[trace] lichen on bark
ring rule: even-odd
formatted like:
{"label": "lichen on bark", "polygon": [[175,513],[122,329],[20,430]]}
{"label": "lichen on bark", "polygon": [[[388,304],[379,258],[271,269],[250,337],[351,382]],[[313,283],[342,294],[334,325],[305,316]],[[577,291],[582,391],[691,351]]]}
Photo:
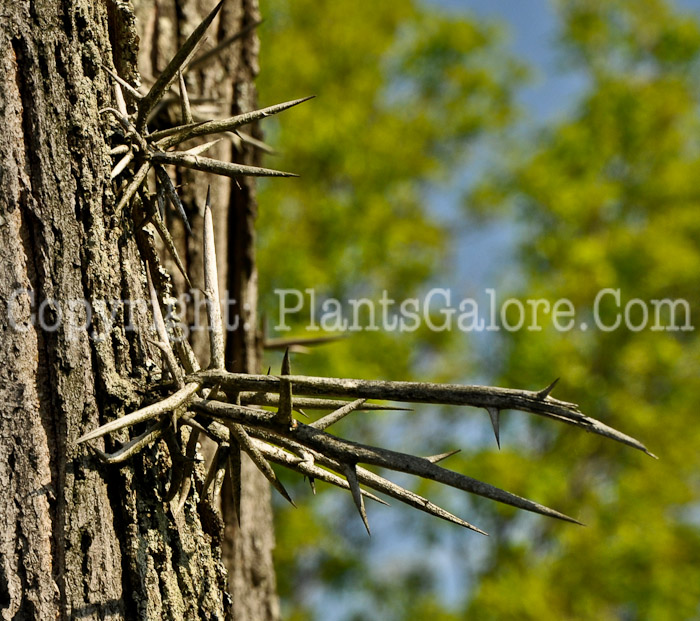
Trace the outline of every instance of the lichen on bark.
{"label": "lichen on bark", "polygon": [[[150,317],[136,306],[132,331],[126,328],[127,310],[117,310],[113,327],[95,314],[90,329],[80,329],[57,320],[73,301],[86,301],[92,309],[120,300],[146,300],[144,271],[129,213],[118,213],[110,181],[109,130],[99,109],[112,105],[111,84],[101,65],[115,66],[127,80],[136,76],[136,21],[132,5],[124,2],[21,0],[0,7],[0,167],[0,516],[5,530],[0,542],[0,615],[5,619],[225,618],[232,611],[221,554],[221,526],[194,497],[176,519],[162,499],[169,471],[169,457],[157,444],[119,469],[102,465],[87,448],[73,443],[82,433],[135,407],[142,401],[154,367],[146,338],[151,334]],[[55,329],[45,330],[38,325],[39,309]],[[80,322],[87,318],[78,305],[73,307]]]}

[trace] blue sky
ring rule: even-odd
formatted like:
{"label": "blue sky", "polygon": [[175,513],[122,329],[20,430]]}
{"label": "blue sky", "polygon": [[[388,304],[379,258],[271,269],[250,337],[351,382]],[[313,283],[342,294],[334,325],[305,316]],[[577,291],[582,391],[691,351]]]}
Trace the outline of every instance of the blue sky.
{"label": "blue sky", "polygon": [[562,114],[585,88],[586,80],[582,74],[573,72],[561,72],[561,57],[556,46],[557,21],[550,0],[430,0],[435,4],[451,10],[473,14],[481,18],[491,19],[505,24],[508,30],[509,47],[511,51],[533,69],[535,78],[531,85],[521,91],[519,100],[528,114],[537,120],[549,120]]}
{"label": "blue sky", "polygon": [[[567,115],[586,88],[586,75],[563,69],[563,58],[556,44],[557,18],[550,0],[425,0],[449,10],[471,13],[479,18],[496,20],[507,28],[507,48],[533,70],[533,78],[528,86],[519,90],[518,101],[526,116],[528,127],[550,124]],[[479,223],[467,217],[459,204],[459,193],[454,187],[430,191],[427,197],[436,216],[447,222],[456,233],[452,272],[443,274],[432,286],[452,288],[456,294],[472,295],[478,300],[485,287],[497,286],[504,273],[515,271],[514,253],[518,243],[518,229],[506,220]],[[407,528],[407,518],[415,524],[434,519],[393,507],[387,510],[371,506],[376,519],[372,521],[373,535],[371,542],[362,545],[372,564],[382,576],[410,566],[412,557],[427,553],[413,533],[421,528]],[[430,557],[438,574],[442,600],[458,606],[470,586],[470,567],[476,566],[489,552],[489,543],[462,531],[435,528],[437,540],[431,544]],[[350,610],[362,609],[367,603],[360,592],[334,593],[331,597],[321,589],[310,596],[319,617],[331,621],[346,619]],[[484,441],[493,442],[489,425],[485,418],[465,433],[471,445]],[[345,498],[335,495],[329,499],[328,516],[336,515],[337,519],[352,509]],[[468,185],[481,176],[480,164],[472,161],[465,170],[460,185]],[[676,4],[686,10],[700,14],[700,0],[679,0]],[[483,352],[493,344],[489,335],[475,343]],[[455,506],[453,496],[449,506],[459,515],[467,515],[466,506]],[[478,381],[491,382],[493,377],[463,378],[471,383]],[[365,536],[359,518],[356,523],[358,534]],[[461,435],[466,429],[452,429],[452,433]]]}
{"label": "blue sky", "polygon": [[[531,75],[527,85],[517,89],[517,102],[522,113],[522,127],[528,131],[566,116],[587,88],[587,76],[581,72],[563,69],[563,56],[557,44],[558,25],[556,13],[550,0],[428,0],[434,4],[450,11],[471,14],[480,19],[492,20],[505,29],[505,48],[529,68]],[[427,199],[435,215],[454,234],[453,243],[452,270],[441,275],[440,281],[430,285],[451,288],[457,297],[473,297],[480,305],[485,300],[485,288],[509,289],[517,284],[518,275],[515,255],[519,238],[517,226],[509,218],[497,218],[481,221],[469,216],[460,205],[461,195],[458,187],[444,187],[430,189]],[[498,157],[499,144],[476,145],[476,152],[459,176],[455,186],[467,187],[480,179]],[[494,334],[473,334],[472,344],[483,351],[494,350]],[[468,382],[491,382],[492,377],[464,378]]]}
{"label": "blue sky", "polygon": [[[519,92],[518,101],[528,119],[540,124],[560,118],[570,109],[586,86],[585,76],[561,72],[561,58],[555,46],[557,26],[556,17],[548,0],[428,0],[450,10],[471,12],[480,19],[487,18],[503,24],[507,29],[506,46],[533,71],[531,83]],[[518,242],[518,229],[511,223],[503,219],[479,224],[466,217],[460,205],[460,193],[455,186],[430,191],[427,198],[436,216],[448,223],[450,230],[455,231],[453,269],[443,274],[433,286],[451,288],[456,295],[472,295],[478,300],[486,287],[495,286],[504,273],[514,265],[513,254]],[[363,543],[365,535],[360,521],[356,519],[357,535],[380,579],[394,572],[411,567],[413,555],[425,553],[420,538],[407,524],[407,520],[416,525],[435,519],[409,510],[400,511],[395,505],[388,510],[372,505],[371,510],[377,518],[372,522],[373,534],[371,541]],[[442,601],[458,606],[469,588],[469,568],[488,555],[488,542],[478,540],[480,536],[450,528],[435,529],[437,539],[430,547],[431,565],[438,578]],[[348,618],[350,611],[366,609],[368,603],[359,591],[329,594],[320,588],[308,594],[319,618],[334,621]],[[464,419],[469,428],[452,429],[452,433],[465,434],[471,444],[493,441],[491,429],[485,418],[469,417]],[[342,516],[353,509],[345,497],[326,494],[328,519],[342,521]],[[479,178],[483,163],[489,157],[487,153],[470,161],[456,185],[467,186]],[[490,348],[492,334],[488,332],[477,344],[482,351]],[[489,376],[465,378],[469,383],[493,381]],[[456,508],[458,514],[468,514],[468,498],[463,506]],[[425,426],[436,413],[426,410],[423,419]],[[455,509],[455,499],[451,498],[450,507]],[[429,431],[424,428],[416,433],[420,435]]]}

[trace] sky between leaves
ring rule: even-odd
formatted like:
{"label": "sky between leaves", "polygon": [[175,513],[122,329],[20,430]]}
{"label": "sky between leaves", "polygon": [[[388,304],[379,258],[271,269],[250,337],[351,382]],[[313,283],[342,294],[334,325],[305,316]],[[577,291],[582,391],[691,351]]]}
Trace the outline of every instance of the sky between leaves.
{"label": "sky between leaves", "polygon": [[[597,287],[621,287],[626,298],[686,297],[697,310],[698,240],[698,48],[698,4],[685,2],[694,19],[678,17],[661,1],[559,2],[559,17],[546,2],[450,2],[448,18],[410,2],[373,4],[372,11],[350,11],[344,2],[286,4],[267,0],[262,38],[260,91],[262,105],[315,93],[320,98],[266,127],[269,140],[283,152],[268,165],[302,173],[301,181],[267,184],[261,193],[261,286],[268,311],[274,310],[273,288],[317,286],[327,295],[370,294],[386,286],[398,297],[424,290],[428,283],[474,289],[493,282],[530,297],[571,297],[586,312]],[[471,381],[487,380],[514,387],[542,387],[557,375],[564,377],[554,396],[582,403],[583,410],[642,438],[663,458],[658,463],[589,435],[512,415],[504,421],[504,450],[496,452],[484,413],[426,410],[387,426],[356,418],[342,432],[427,454],[458,447],[466,451],[445,465],[541,501],[584,519],[587,529],[564,527],[423,486],[418,489],[492,533],[486,542],[394,507],[374,510],[374,539],[368,541],[348,499],[332,493],[304,499],[299,509],[278,511],[280,585],[289,618],[365,619],[369,608],[378,619],[463,618],[690,619],[700,614],[698,504],[700,439],[693,419],[698,404],[696,333],[557,333],[547,330],[479,340],[421,331],[410,335],[363,333],[294,363],[296,370],[329,375]],[[480,21],[485,14],[510,22],[511,52],[501,29]],[[528,87],[522,64],[539,69],[540,80]],[[460,8],[473,8],[479,21],[465,21]]]}

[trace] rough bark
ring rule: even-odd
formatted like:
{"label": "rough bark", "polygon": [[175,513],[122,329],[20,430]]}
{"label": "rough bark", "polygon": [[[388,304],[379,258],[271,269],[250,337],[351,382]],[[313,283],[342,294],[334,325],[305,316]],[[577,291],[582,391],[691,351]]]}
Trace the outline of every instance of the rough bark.
{"label": "rough bark", "polygon": [[[232,610],[226,591],[226,576],[221,559],[221,525],[203,503],[188,502],[183,515],[176,519],[161,498],[170,472],[167,452],[158,444],[120,468],[103,466],[85,446],[75,447],[74,440],[88,430],[141,405],[155,365],[146,338],[152,335],[148,315],[139,305],[117,309],[114,324],[94,314],[87,330],[83,299],[95,310],[103,304],[114,311],[113,300],[145,300],[145,278],[129,213],[116,213],[111,185],[107,122],[97,111],[112,104],[110,85],[100,65],[114,63],[124,78],[135,76],[136,32],[132,6],[122,2],[20,0],[0,5],[0,293],[0,524],[0,614],[3,619],[198,619],[224,619]],[[248,489],[241,531],[235,534],[235,619],[271,619],[277,615],[270,555],[272,540],[268,501],[258,489]],[[234,75],[231,107],[249,105],[256,44],[248,42],[239,52],[245,71]],[[223,37],[256,8],[231,0],[213,37]],[[187,23],[182,17],[192,8],[192,19],[206,8],[194,2],[175,15],[174,29]],[[217,242],[226,247],[227,227],[221,225]],[[48,331],[37,325],[40,318],[57,327]],[[214,196],[228,198],[229,187],[217,190]],[[165,16],[159,22],[161,29],[169,23]],[[254,212],[248,202],[241,211]]]}
{"label": "rough bark", "polygon": [[[257,210],[254,179],[245,177],[234,183],[220,177],[187,171],[180,172],[175,180],[182,188],[183,198],[193,224],[193,236],[187,239],[181,227],[179,239],[190,277],[195,285],[201,284],[201,210],[209,183],[212,189],[212,207],[215,226],[220,291],[232,302],[227,308],[229,325],[238,327],[227,332],[227,369],[259,373],[260,355],[257,328],[257,274],[255,260],[255,219]],[[229,575],[229,588],[232,596],[234,615],[237,620],[273,620],[279,617],[272,552],[274,541],[269,484],[244,454],[242,460],[243,480],[240,529],[231,502],[231,494],[224,490],[221,507],[225,522],[223,556]],[[201,99],[207,103],[193,106],[194,111],[210,118],[222,118],[255,109],[258,101],[253,78],[258,74],[258,38],[254,29],[217,56],[214,61],[199,66],[187,76],[188,94],[193,101]],[[136,4],[141,48],[139,65],[142,76],[156,76],[183,41],[215,4],[215,0],[183,1],[168,1],[139,0]],[[260,20],[257,0],[243,0],[225,3],[202,48],[203,52]],[[259,165],[257,153],[243,142],[224,140],[207,152],[208,157],[250,165]],[[206,334],[193,334],[194,346],[205,364],[207,356]],[[174,104],[168,113],[178,119],[180,105]],[[258,136],[258,127],[245,127],[245,132]]]}

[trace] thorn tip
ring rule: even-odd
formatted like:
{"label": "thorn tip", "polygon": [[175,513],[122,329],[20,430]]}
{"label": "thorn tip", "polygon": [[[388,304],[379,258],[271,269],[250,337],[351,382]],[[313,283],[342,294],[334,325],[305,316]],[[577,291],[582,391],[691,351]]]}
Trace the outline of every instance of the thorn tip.
{"label": "thorn tip", "polygon": [[553,382],[543,389],[536,394],[538,398],[543,400],[547,398],[550,394],[559,381],[560,378],[558,376]]}
{"label": "thorn tip", "polygon": [[500,411],[498,408],[490,406],[486,408],[489,414],[493,429],[498,448],[500,449]]}

